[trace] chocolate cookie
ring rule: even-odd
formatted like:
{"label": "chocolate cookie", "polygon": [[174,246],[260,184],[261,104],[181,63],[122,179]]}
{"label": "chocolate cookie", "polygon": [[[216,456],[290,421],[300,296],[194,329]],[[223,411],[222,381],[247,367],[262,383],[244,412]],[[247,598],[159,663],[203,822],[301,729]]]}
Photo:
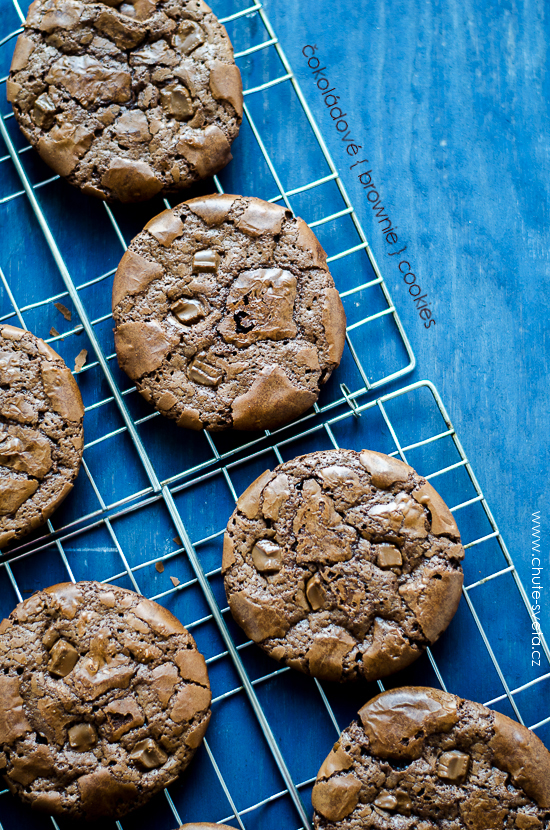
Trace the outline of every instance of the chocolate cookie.
{"label": "chocolate cookie", "polygon": [[155,793],[173,781],[188,764],[207,729],[211,696],[205,661],[188,632],[169,611],[134,592],[95,582],[57,584],[22,602],[0,626],[0,767],[11,790],[33,807],[55,814],[80,818],[119,817],[147,801]]}
{"label": "chocolate cookie", "polygon": [[27,331],[4,324],[0,329],[0,548],[44,523],[71,490],[81,462],[83,443],[82,425],[84,410],[79,389],[70,371],[57,353],[43,341]]}
{"label": "chocolate cookie", "polygon": [[550,753],[530,730],[507,717],[481,705],[435,689],[418,687],[393,689],[377,696],[359,711],[360,723],[354,722],[343,733],[319,771],[312,795],[315,830],[345,830],[359,827],[363,830],[524,830],[541,830],[550,826]]}
{"label": "chocolate cookie", "polygon": [[35,0],[29,8],[24,33],[18,37],[7,84],[7,95],[23,133],[53,170],[87,193],[111,201],[131,202],[146,200],[161,192],[174,192],[218,171],[231,159],[230,144],[239,132],[243,108],[241,75],[233,60],[233,50],[226,31],[203,0],[107,0],[101,3],[84,0]]}
{"label": "chocolate cookie", "polygon": [[339,296],[326,264],[326,255],[307,224],[282,207],[253,198],[228,195],[215,195],[190,200],[153,218],[130,245],[119,266],[114,279],[112,304],[115,323],[115,343],[119,364],[136,383],[140,393],[162,413],[188,428],[218,430],[230,427],[241,430],[272,429],[301,415],[317,400],[319,389],[340,361],[345,339],[345,317]]}
{"label": "chocolate cookie", "polygon": [[247,635],[276,659],[303,672],[325,680],[377,679],[410,665],[445,630],[458,607],[463,578],[459,561],[465,555],[453,516],[433,487],[404,462],[373,451],[331,450],[304,455],[261,474],[240,497],[225,532],[222,569],[229,606],[234,617]]}

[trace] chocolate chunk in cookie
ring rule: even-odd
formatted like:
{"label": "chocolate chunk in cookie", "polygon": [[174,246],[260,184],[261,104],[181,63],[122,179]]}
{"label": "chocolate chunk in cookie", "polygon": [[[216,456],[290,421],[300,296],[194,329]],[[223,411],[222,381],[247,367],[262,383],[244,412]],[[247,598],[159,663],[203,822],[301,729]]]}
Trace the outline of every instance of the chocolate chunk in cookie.
{"label": "chocolate chunk in cookie", "polygon": [[317,399],[320,388],[340,361],[345,340],[345,317],[340,299],[326,264],[326,255],[307,225],[282,207],[256,199],[224,194],[193,199],[154,217],[131,243],[116,272],[113,288],[116,350],[120,367],[134,380],[140,393],[164,414],[186,428],[216,430],[232,427],[241,430],[272,429],[302,415]]}
{"label": "chocolate chunk in cookie", "polygon": [[240,497],[225,532],[222,567],[227,598],[233,616],[247,634],[271,656],[296,669],[322,679],[340,681],[358,679],[375,680],[410,665],[446,629],[459,605],[463,578],[460,561],[465,554],[453,516],[433,487],[404,462],[373,451],[333,450],[306,454],[262,474]]}
{"label": "chocolate chunk in cookie", "polygon": [[456,830],[503,830],[507,828],[541,830],[547,826],[550,804],[550,753],[530,730],[507,717],[484,706],[432,688],[406,687],[392,690],[377,696],[359,711],[360,722],[354,722],[344,731],[319,770],[312,795],[315,830],[342,830],[359,827],[369,830],[436,830],[441,827]]}
{"label": "chocolate chunk in cookie", "polygon": [[72,374],[59,355],[43,341],[29,332],[10,325],[2,325],[0,329],[0,548],[19,538],[45,522],[72,489],[82,459],[83,437],[82,423],[84,412],[80,391]]}
{"label": "chocolate chunk in cookie", "polygon": [[97,582],[62,583],[39,592],[17,606],[0,625],[0,766],[10,789],[31,806],[49,813],[81,819],[117,818],[138,807],[173,780],[186,767],[203,738],[210,716],[210,689],[205,661],[188,632],[169,611],[133,592]]}
{"label": "chocolate chunk in cookie", "polygon": [[6,92],[25,136],[54,171],[85,192],[109,201],[132,202],[149,199],[159,193],[175,192],[219,171],[231,158],[230,145],[238,133],[243,109],[241,78],[227,33],[203,0],[109,0],[108,4],[83,0],[34,0],[15,48]]}

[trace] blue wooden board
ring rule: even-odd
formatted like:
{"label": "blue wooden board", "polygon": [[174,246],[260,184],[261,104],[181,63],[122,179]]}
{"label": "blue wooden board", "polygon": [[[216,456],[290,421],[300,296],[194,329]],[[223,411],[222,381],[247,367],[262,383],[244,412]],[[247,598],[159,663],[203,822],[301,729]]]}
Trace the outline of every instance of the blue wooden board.
{"label": "blue wooden board", "polygon": [[[532,583],[532,513],[540,512],[542,566],[548,570],[548,437],[546,303],[548,262],[548,93],[545,72],[548,31],[544,2],[473,4],[468,2],[364,3],[266,0],[265,7],[361,221],[415,353],[415,371],[379,389],[380,395],[426,378],[437,387],[527,589]],[[24,595],[66,577],[108,579],[159,598],[189,626],[208,659],[215,702],[208,743],[169,794],[183,821],[225,820],[237,827],[223,781],[246,828],[299,827],[299,817],[237,677],[164,502],[152,493],[151,483],[100,367],[92,363],[78,379],[87,408],[85,427],[88,476],[81,474],[74,494],[54,518],[54,530],[74,522],[74,535],[58,546],[37,534],[25,557],[0,570],[0,612],[7,614],[17,599],[14,583]],[[231,459],[225,476],[209,442],[154,417],[111,359],[109,366],[158,478],[172,484],[175,502],[220,607],[226,608],[219,568],[222,528],[235,502],[228,481],[240,492],[261,471],[301,452],[330,447],[331,436],[342,446],[395,451],[395,444],[378,407],[366,408],[357,420],[345,403],[277,436],[277,453],[267,437],[247,449],[244,437],[216,436],[216,452]],[[527,687],[512,697],[527,725],[550,716],[550,687],[547,661],[533,667],[530,623],[510,572],[473,589],[469,596],[492,650],[492,659],[467,602],[433,650],[434,661],[449,690],[515,715],[502,687]],[[0,203],[0,265],[30,328],[46,338],[52,325],[65,336],[53,344],[71,366],[80,348],[94,352],[86,333],[79,332],[77,314],[25,195]],[[35,190],[38,200],[85,306],[104,355],[113,354],[110,287],[122,247],[104,208],[57,180]],[[239,651],[291,775],[310,815],[310,783],[337,734],[316,683],[289,671],[267,677],[277,668],[252,645]],[[294,91],[287,82],[247,97],[250,115],[285,191],[331,173]],[[390,315],[351,331],[352,344],[371,383],[407,366],[408,356]],[[386,413],[403,446],[422,442],[446,429],[430,387],[421,387],[387,401]],[[279,191],[248,121],[234,147],[234,162],[219,177],[225,190],[275,198]],[[376,275],[363,250],[331,265],[351,325],[388,307],[379,287],[355,290]],[[342,195],[332,181],[291,197],[292,208],[310,223],[342,208]],[[495,539],[470,548],[464,565],[467,585],[508,567]],[[413,449],[406,458],[428,475],[461,460],[451,436]],[[378,687],[362,683],[343,689],[324,684],[324,693],[341,728]],[[238,59],[247,89],[286,73],[273,46]],[[121,822],[125,829],[152,823],[161,830],[175,826],[175,812],[164,795]],[[324,408],[341,399],[340,383],[359,393],[364,380],[348,348],[341,367],[320,399]],[[354,246],[358,237],[348,215],[316,229],[329,255]],[[226,24],[238,52],[267,39],[257,11]],[[127,242],[163,204],[159,199],[145,205],[112,209]],[[0,798],[2,828],[51,826],[50,819],[31,816],[5,792]],[[433,481],[453,505],[475,495],[463,465]],[[492,532],[478,502],[456,515],[466,543]],[[438,685],[438,678],[427,656],[386,683]],[[21,183],[10,160],[0,166],[0,200],[21,190]],[[19,157],[33,185],[51,175],[32,150]],[[0,0],[1,37],[20,25],[10,0]],[[242,0],[218,0],[212,8],[222,18],[248,7]],[[56,294],[75,316],[66,323],[49,300]],[[12,118],[5,122],[16,148],[26,146]],[[0,75],[6,75],[12,49],[0,47]],[[548,633],[550,606],[543,589],[540,615]],[[14,310],[7,290],[1,292],[0,317]],[[244,645],[242,634],[224,614],[234,641]],[[176,576],[186,588],[173,591],[168,575]],[[356,401],[364,407],[375,395],[361,392]],[[548,723],[535,730],[550,745]],[[397,238],[386,239],[383,228],[392,227]],[[214,189],[211,182],[188,196]],[[163,556],[164,574],[153,566]]]}

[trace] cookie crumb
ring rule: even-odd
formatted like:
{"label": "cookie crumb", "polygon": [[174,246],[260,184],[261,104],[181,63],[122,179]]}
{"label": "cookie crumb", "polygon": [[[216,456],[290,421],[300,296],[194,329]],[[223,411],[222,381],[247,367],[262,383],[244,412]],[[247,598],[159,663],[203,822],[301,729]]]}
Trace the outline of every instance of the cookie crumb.
{"label": "cookie crumb", "polygon": [[164,569],[164,564],[160,561],[155,564],[155,568],[158,573],[163,573],[165,568]]}
{"label": "cookie crumb", "polygon": [[174,587],[178,587],[181,584],[179,579],[177,577],[171,576],[170,575],[170,579]]}
{"label": "cookie crumb", "polygon": [[49,332],[50,336],[54,337],[59,336],[59,332],[52,326]]}
{"label": "cookie crumb", "polygon": [[184,546],[183,545],[182,541],[179,536],[175,536],[174,538],[173,536],[173,541],[180,547]]}
{"label": "cookie crumb", "polygon": [[86,363],[87,355],[88,354],[86,349],[82,349],[77,356],[75,360],[75,364],[74,369],[75,373],[80,372]]}
{"label": "cookie crumb", "polygon": [[59,303],[54,303],[54,305],[58,311],[62,314],[65,319],[70,322],[72,318],[72,313],[64,304],[57,302]]}

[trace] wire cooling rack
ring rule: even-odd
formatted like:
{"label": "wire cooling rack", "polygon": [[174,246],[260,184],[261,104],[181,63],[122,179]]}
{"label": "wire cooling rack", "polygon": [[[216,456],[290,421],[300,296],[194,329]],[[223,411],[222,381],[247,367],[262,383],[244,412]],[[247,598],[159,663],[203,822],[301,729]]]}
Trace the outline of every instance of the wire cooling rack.
{"label": "wire cooling rack", "polygon": [[[234,624],[227,608],[220,568],[223,529],[239,494],[262,471],[303,452],[334,447],[371,448],[400,456],[433,482],[455,512],[467,550],[464,598],[450,627],[435,647],[407,670],[389,679],[388,687],[410,683],[442,686],[457,694],[485,702],[536,729],[543,739],[550,734],[549,652],[541,645],[540,667],[532,667],[530,604],[471,468],[434,386],[422,381],[371,400],[370,391],[406,374],[415,365],[412,352],[353,209],[285,56],[260,4],[244,8],[241,3],[222,0],[214,7],[231,35],[245,84],[245,121],[233,151],[236,159],[215,181],[219,190],[248,193],[286,204],[314,227],[326,250],[349,317],[348,344],[341,367],[327,386],[313,412],[286,428],[262,435],[192,434],[153,414],[118,368],[113,353],[110,299],[112,276],[126,243],[164,205],[160,202],[113,208],[88,200],[50,173],[24,141],[5,105],[0,127],[7,154],[1,157],[0,207],[5,240],[0,251],[1,319],[27,327],[53,344],[70,366],[84,347],[89,360],[77,377],[86,406],[84,463],[74,491],[46,526],[0,560],[0,611],[5,614],[35,590],[58,581],[96,579],[137,590],[167,606],[191,630],[208,663],[214,697],[212,723],[203,746],[184,775],[148,805],[113,825],[128,830],[152,823],[159,830],[168,830],[183,821],[219,821],[246,830],[309,827],[310,789],[319,766],[338,733],[379,686],[364,683],[343,687],[320,683],[270,661]],[[70,827],[72,823],[31,814],[5,791],[0,794],[0,827]],[[5,75],[22,15],[18,7],[0,0],[5,37],[0,54]],[[53,303],[63,304],[64,317]]]}

